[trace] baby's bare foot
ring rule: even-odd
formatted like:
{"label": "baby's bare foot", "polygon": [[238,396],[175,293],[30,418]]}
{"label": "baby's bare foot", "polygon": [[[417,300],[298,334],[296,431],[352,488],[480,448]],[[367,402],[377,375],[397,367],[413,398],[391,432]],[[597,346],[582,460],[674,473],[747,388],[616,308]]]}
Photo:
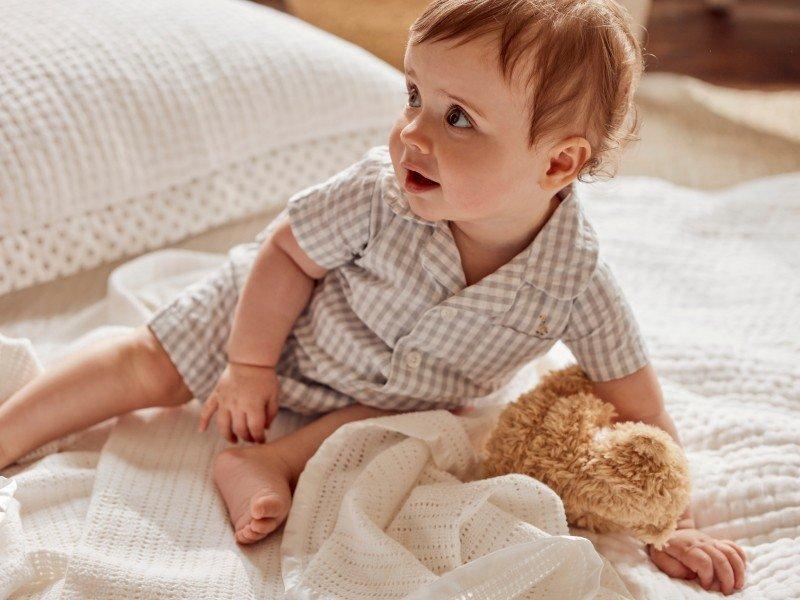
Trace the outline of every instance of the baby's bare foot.
{"label": "baby's bare foot", "polygon": [[214,479],[226,503],[237,542],[245,544],[253,543],[265,537],[279,526],[285,519],[291,505],[292,493],[292,475],[290,467],[271,444],[246,448],[234,448],[222,452],[214,460]]}

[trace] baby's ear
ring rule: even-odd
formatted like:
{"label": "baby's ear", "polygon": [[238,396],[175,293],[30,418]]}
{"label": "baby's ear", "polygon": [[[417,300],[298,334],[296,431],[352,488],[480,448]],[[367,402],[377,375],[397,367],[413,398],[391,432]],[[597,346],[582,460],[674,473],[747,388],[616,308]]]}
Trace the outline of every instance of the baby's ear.
{"label": "baby's ear", "polygon": [[590,144],[585,138],[578,136],[572,136],[555,143],[547,152],[547,169],[539,183],[542,189],[556,191],[568,185],[576,178],[592,154]]}

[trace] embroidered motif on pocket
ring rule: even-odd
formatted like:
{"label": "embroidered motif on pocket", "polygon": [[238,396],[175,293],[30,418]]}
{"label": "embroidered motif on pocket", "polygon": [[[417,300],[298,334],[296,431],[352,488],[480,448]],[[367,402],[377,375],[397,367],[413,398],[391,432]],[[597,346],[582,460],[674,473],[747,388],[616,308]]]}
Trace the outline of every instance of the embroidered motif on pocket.
{"label": "embroidered motif on pocket", "polygon": [[542,337],[546,336],[549,332],[549,328],[547,324],[547,315],[541,313],[538,318],[539,322],[535,332],[536,335]]}

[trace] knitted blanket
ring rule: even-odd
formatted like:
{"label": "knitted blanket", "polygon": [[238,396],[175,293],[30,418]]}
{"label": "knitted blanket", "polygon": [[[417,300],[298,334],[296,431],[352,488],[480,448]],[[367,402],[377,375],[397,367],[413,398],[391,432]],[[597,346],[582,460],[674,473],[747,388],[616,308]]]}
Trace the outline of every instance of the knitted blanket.
{"label": "knitted blanket", "polygon": [[[377,597],[456,597],[467,593],[476,598],[547,597],[541,589],[549,586],[556,598],[626,596],[616,572],[633,598],[712,598],[695,583],[670,579],[651,564],[639,545],[626,535],[599,535],[564,528],[558,500],[532,478],[516,476],[484,481],[470,479],[480,439],[494,418],[491,407],[464,418],[437,411],[347,424],[331,436],[306,466],[285,526],[256,547],[236,546],[223,506],[210,481],[210,462],[225,442],[195,433],[198,406],[194,402],[178,409],[138,411],[69,440],[66,449],[3,471],[14,483],[0,481],[0,596],[53,597]],[[800,598],[800,366],[800,239],[800,173],[753,181],[712,194],[648,178],[624,178],[585,187],[586,209],[600,235],[602,252],[617,276],[641,324],[672,415],[680,433],[692,467],[694,512],[699,528],[742,544],[749,558],[747,585],[737,598]],[[115,271],[113,304],[143,320],[154,305],[179,288],[172,282],[176,253],[164,250],[130,261]],[[538,373],[571,359],[560,344],[547,359],[523,369],[508,390],[510,397],[535,383]],[[36,353],[22,341],[0,343],[0,383],[31,367],[20,367],[19,353]],[[304,419],[283,410],[269,433],[271,438],[301,425]],[[94,329],[74,342],[71,349],[119,330],[105,327],[99,316]],[[139,282],[126,290],[125,281]]]}

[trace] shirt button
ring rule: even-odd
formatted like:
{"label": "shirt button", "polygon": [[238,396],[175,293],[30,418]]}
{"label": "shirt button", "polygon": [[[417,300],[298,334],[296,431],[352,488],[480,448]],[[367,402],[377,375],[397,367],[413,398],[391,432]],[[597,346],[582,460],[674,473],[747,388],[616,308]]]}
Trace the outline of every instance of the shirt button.
{"label": "shirt button", "polygon": [[457,313],[456,309],[452,307],[448,306],[443,308],[441,312],[443,317],[448,320],[451,320],[456,317]]}
{"label": "shirt button", "polygon": [[406,354],[405,361],[406,365],[412,368],[416,368],[420,364],[421,360],[421,356],[419,352],[415,351],[411,351]]}

